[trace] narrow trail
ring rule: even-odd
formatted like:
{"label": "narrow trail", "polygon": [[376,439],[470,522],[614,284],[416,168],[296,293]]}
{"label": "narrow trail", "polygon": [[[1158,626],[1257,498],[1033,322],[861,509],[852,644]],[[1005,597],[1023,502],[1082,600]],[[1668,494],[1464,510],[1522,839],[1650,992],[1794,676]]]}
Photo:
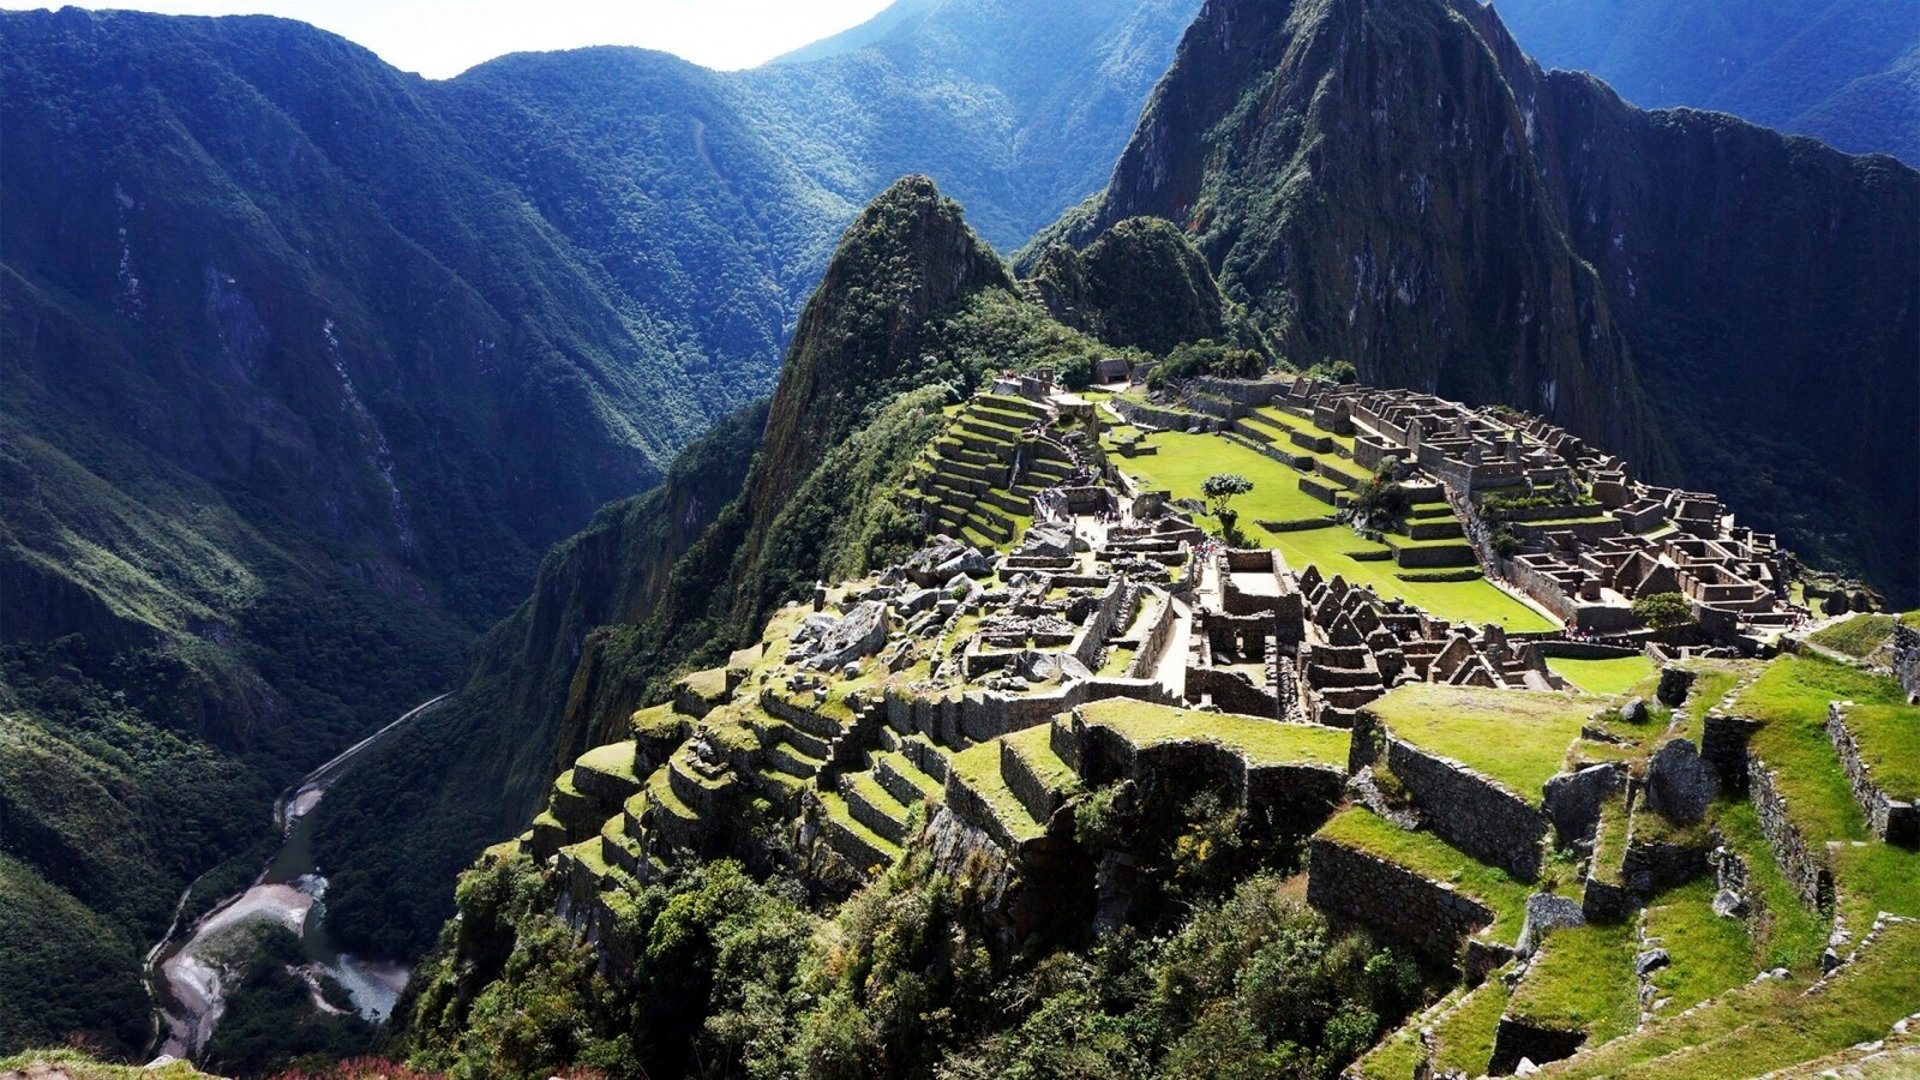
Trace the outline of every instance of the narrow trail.
{"label": "narrow trail", "polygon": [[[153,1030],[149,1056],[156,1052],[180,1058],[194,1058],[203,1050],[224,1010],[228,960],[204,956],[222,934],[245,922],[262,919],[280,922],[310,942],[325,937],[308,919],[326,883],[308,864],[289,882],[284,864],[291,850],[296,862],[311,863],[306,829],[295,829],[358,758],[397,730],[444,702],[451,694],[441,694],[417,706],[313,770],[283,792],[273,804],[273,822],[280,841],[248,889],[223,899],[185,928],[180,924],[194,889],[207,874],[202,874],[182,893],[166,935],[146,953],[145,980],[153,1007]],[[394,969],[403,985],[406,971],[394,965],[366,965],[358,984],[392,981]],[[336,964],[349,959],[334,955]]]}

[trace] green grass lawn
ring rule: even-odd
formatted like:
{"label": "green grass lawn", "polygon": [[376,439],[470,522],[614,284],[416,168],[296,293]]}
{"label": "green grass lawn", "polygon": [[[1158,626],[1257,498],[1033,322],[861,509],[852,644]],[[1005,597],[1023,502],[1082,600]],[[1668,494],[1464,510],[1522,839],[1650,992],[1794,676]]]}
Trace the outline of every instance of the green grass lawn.
{"label": "green grass lawn", "polygon": [[1758,680],[1728,703],[1730,712],[1759,721],[1762,725],[1754,734],[1749,748],[1775,770],[1793,822],[1809,841],[1817,844],[1833,840],[1866,840],[1870,834],[1825,728],[1829,701],[1848,700],[1865,706],[1898,705],[1903,701],[1898,684],[1892,680],[1817,657],[1785,656],[1773,662]]}
{"label": "green grass lawn", "polygon": [[1715,826],[1728,847],[1748,866],[1751,891],[1766,913],[1755,942],[1755,971],[1784,967],[1798,974],[1817,974],[1819,959],[1830,930],[1828,922],[1804,906],[1797,889],[1786,879],[1760,826],[1757,813],[1749,800],[1739,799],[1719,802],[1714,809]]}
{"label": "green grass lawn", "polygon": [[1836,885],[1838,911],[1846,917],[1850,929],[1857,935],[1866,932],[1881,911],[1920,919],[1920,853],[1875,841],[1857,845],[1847,845],[1833,849],[1832,867]]}
{"label": "green grass lawn", "polygon": [[1596,1045],[1632,1031],[1639,1020],[1638,979],[1634,969],[1637,941],[1632,921],[1613,925],[1593,924],[1552,930],[1508,1003],[1508,1015],[1556,1031],[1587,1031],[1589,1044]]}
{"label": "green grass lawn", "polygon": [[1781,1007],[1749,1014],[1750,1022],[1719,1037],[1649,1062],[1636,1070],[1634,1076],[1652,1079],[1699,1080],[1756,1076],[1789,1064],[1821,1057],[1857,1044],[1884,1038],[1893,1023],[1913,1012],[1920,1003],[1913,973],[1920,970],[1920,924],[1903,924],[1891,928],[1859,959],[1841,970],[1821,991],[1792,998]]}
{"label": "green grass lawn", "polygon": [[1651,657],[1641,654],[1624,658],[1591,660],[1560,658],[1548,658],[1547,663],[1550,670],[1564,678],[1578,689],[1591,694],[1604,695],[1624,694],[1657,672]]}
{"label": "green grass lawn", "polygon": [[1825,628],[1809,636],[1808,641],[1862,660],[1869,656],[1891,637],[1898,618],[1892,615],[1876,614],[1863,614]]}
{"label": "green grass lawn", "polygon": [[1351,733],[1342,729],[1218,713],[1197,712],[1130,699],[1115,698],[1082,706],[1079,713],[1089,725],[1108,727],[1137,747],[1143,748],[1181,740],[1210,741],[1240,751],[1254,764],[1304,763],[1345,767],[1349,757]]}
{"label": "green grass lawn", "polygon": [[953,755],[949,764],[950,771],[989,804],[1016,841],[1038,838],[1045,833],[1044,823],[1036,821],[1007,784],[1001,772],[1000,761],[1001,748],[996,741],[989,741],[972,747]]}
{"label": "green grass lawn", "polygon": [[1859,748],[1862,759],[1869,767],[1875,785],[1889,797],[1902,801],[1911,801],[1920,796],[1920,707],[1897,705],[1861,705],[1845,713],[1845,723]]}
{"label": "green grass lawn", "polygon": [[1671,999],[1662,1014],[1671,1015],[1749,980],[1756,972],[1754,945],[1744,920],[1715,916],[1710,905],[1717,889],[1714,879],[1708,875],[1660,895],[1645,912],[1645,934],[1660,939],[1660,945],[1670,951],[1671,965],[1653,972],[1651,980],[1661,998]]}
{"label": "green grass lawn", "polygon": [[1433,1025],[1434,1052],[1432,1062],[1435,1074],[1463,1074],[1467,1076],[1481,1076],[1486,1073],[1491,1060],[1500,1019],[1506,1010],[1510,997],[1503,970],[1490,976],[1469,994],[1459,1007]]}
{"label": "green grass lawn", "polygon": [[1516,939],[1525,917],[1525,902],[1532,888],[1517,882],[1504,871],[1478,861],[1429,832],[1405,830],[1364,808],[1352,807],[1336,815],[1315,835],[1396,864],[1427,879],[1453,885],[1460,893],[1485,905],[1495,913],[1495,920],[1486,932],[1492,940],[1510,943]]}
{"label": "green grass lawn", "polygon": [[1398,738],[1424,751],[1459,761],[1500,782],[1537,807],[1542,802],[1544,782],[1562,771],[1569,749],[1587,720],[1604,702],[1574,695],[1419,683],[1400,687],[1366,707]]}
{"label": "green grass lawn", "polygon": [[[1536,632],[1556,629],[1557,623],[1484,580],[1461,582],[1409,582],[1395,577],[1400,568],[1392,561],[1360,562],[1350,556],[1357,552],[1388,552],[1388,546],[1364,539],[1347,527],[1337,525],[1304,531],[1271,533],[1259,527],[1257,521],[1291,521],[1330,517],[1335,509],[1299,490],[1297,470],[1218,435],[1159,431],[1143,442],[1159,449],[1153,456],[1116,459],[1117,464],[1149,490],[1169,490],[1177,498],[1201,498],[1201,486],[1207,477],[1226,472],[1239,473],[1255,483],[1254,490],[1232,502],[1243,531],[1256,543],[1279,549],[1295,571],[1315,564],[1325,576],[1342,575],[1350,584],[1371,586],[1383,597],[1403,599],[1442,619],[1479,625],[1496,622],[1512,632]],[[1201,525],[1217,533],[1220,523],[1209,515],[1200,515]]]}

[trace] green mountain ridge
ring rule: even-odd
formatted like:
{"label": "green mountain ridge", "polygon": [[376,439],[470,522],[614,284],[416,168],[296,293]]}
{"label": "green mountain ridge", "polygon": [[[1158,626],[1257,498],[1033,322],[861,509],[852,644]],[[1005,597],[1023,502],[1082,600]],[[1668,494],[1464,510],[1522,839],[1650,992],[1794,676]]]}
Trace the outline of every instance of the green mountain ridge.
{"label": "green mountain ridge", "polygon": [[[1105,347],[1053,322],[1039,305],[1023,299],[999,259],[961,220],[959,208],[924,178],[908,178],[881,195],[850,228],[801,324],[763,429],[745,419],[690,452],[664,489],[603,513],[595,527],[551,555],[533,599],[489,637],[456,707],[410,730],[329,796],[317,842],[324,853],[393,870],[398,885],[373,870],[336,883],[328,902],[343,915],[341,934],[374,947],[422,949],[443,916],[433,883],[532,812],[552,775],[588,748],[625,735],[628,714],[668,695],[674,676],[719,662],[754,638],[769,612],[822,579],[838,579],[919,541],[920,514],[896,493],[906,470],[931,437],[946,397],[1000,363],[1085,364]],[[394,790],[438,800],[439,810],[390,805]],[[506,789],[498,807],[473,808],[469,792]],[[442,876],[416,875],[405,867],[425,854]],[[655,541],[665,520],[676,522],[670,543]]]}
{"label": "green mountain ridge", "polygon": [[[459,700],[393,740],[327,798],[316,835],[343,944],[383,955],[416,956],[452,909],[447,883],[485,842],[516,831],[580,751],[631,736],[634,710],[666,698],[683,672],[724,664],[783,602],[903,555],[927,527],[918,463],[953,403],[997,369],[1041,367],[1078,377],[1111,354],[1207,356],[1357,363],[1364,378],[1538,410],[1667,482],[1709,485],[1815,562],[1867,572],[1897,599],[1914,594],[1914,382],[1916,174],[1885,157],[1853,158],[1708,113],[1636,111],[1590,77],[1539,70],[1485,8],[1439,0],[1210,0],[1174,56],[1194,1],[1020,6],[1004,0],[938,0],[768,69],[724,75],[630,48],[505,57],[442,83],[397,73],[357,47],[294,22],[77,12],[0,14],[0,476],[0,903],[32,917],[0,920],[0,989],[29,985],[48,941],[89,942],[43,1011],[0,1014],[0,1049],[86,1034],[120,1057],[138,1051],[133,968],[195,876],[189,917],[257,870],[272,792],[382,722],[455,684]],[[1039,235],[1012,276],[986,242],[1012,249],[1111,176],[1106,191]],[[968,203],[977,237],[941,189]]]}
{"label": "green mountain ridge", "polygon": [[[456,684],[477,635],[523,597],[543,553],[610,502],[656,487],[684,446],[769,392],[781,352],[839,232],[876,190],[912,167],[953,174],[1017,239],[1097,184],[1150,84],[1186,15],[1166,4],[1141,9],[1175,24],[1133,39],[1132,65],[1112,64],[1103,24],[1002,34],[997,49],[1045,37],[1058,56],[1046,73],[1007,83],[976,48],[852,55],[767,75],[713,73],[659,53],[614,49],[504,58],[442,83],[400,73],[355,45],[296,22],[266,18],[202,19],[74,10],[0,13],[0,393],[0,588],[5,589],[5,766],[109,778],[90,814],[122,838],[107,846],[63,815],[56,783],[0,791],[0,847],[28,872],[106,912],[123,938],[101,944],[122,990],[189,880],[230,858],[213,883],[244,872],[265,837],[271,792],[418,702]],[[25,1014],[0,1023],[0,1046],[72,1035]],[[1037,156],[1072,190],[1062,197],[1011,180]],[[1071,110],[1053,84],[1105,88],[1101,106]],[[168,776],[197,776],[199,804],[182,807]],[[120,1053],[131,1029],[107,1016],[98,1032]],[[875,115],[863,95],[880,87],[892,112]],[[0,942],[0,968],[28,954]]]}
{"label": "green mountain ridge", "polygon": [[1885,152],[1920,168],[1920,128],[1912,120],[1920,108],[1920,82],[1914,75],[1920,56],[1920,7],[1874,0],[1759,0],[1745,4],[1647,2],[1643,0],[1501,0],[1496,10],[1527,52],[1546,66],[1593,73],[1642,108],[1685,106],[1723,111],[1776,130],[1811,136],[1850,153]]}

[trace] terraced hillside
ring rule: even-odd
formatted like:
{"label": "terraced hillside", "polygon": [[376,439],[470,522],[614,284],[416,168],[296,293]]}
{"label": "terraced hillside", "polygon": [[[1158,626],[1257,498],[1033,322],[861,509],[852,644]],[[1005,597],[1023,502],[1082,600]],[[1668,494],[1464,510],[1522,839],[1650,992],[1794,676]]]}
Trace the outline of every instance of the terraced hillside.
{"label": "terraced hillside", "polygon": [[[1419,993],[1355,1023],[1356,1041],[1314,1067],[1373,1079],[1548,1070],[1573,1075],[1748,1075],[1763,1065],[1880,1060],[1856,1047],[1920,1008],[1920,979],[1908,968],[1920,940],[1920,861],[1912,813],[1920,713],[1886,670],[1833,660],[1800,636],[1773,637],[1774,659],[1635,631],[1596,640],[1472,623],[1491,605],[1555,626],[1486,576],[1427,582],[1343,548],[1368,543],[1355,516],[1310,515],[1341,451],[1367,454],[1368,431],[1343,439],[1305,409],[1268,408],[1287,448],[1226,425],[1152,431],[1168,411],[1026,375],[1002,377],[946,414],[909,480],[929,542],[905,561],[778,608],[757,641],[624,719],[621,740],[586,754],[561,776],[528,832],[489,854],[483,874],[536,871],[570,932],[592,942],[615,984],[643,986],[660,975],[633,921],[719,864],[792,883],[841,919],[825,935],[897,932],[907,894],[963,920],[986,965],[1010,978],[1165,919],[1207,889],[1269,871],[1332,932],[1357,932],[1418,975]],[[1363,487],[1400,486],[1412,528],[1456,544],[1480,513],[1417,473],[1389,482],[1377,466]],[[1230,522],[1192,502],[1207,474],[1245,468],[1255,485],[1236,509],[1273,547],[1225,546]],[[428,976],[423,1001],[458,1000],[462,951]],[[1314,558],[1340,549],[1331,574]]]}

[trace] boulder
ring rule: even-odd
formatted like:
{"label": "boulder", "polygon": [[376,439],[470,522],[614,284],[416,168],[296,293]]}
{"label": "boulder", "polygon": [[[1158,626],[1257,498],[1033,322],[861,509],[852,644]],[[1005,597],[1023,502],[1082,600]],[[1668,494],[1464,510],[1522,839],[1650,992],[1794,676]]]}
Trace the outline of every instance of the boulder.
{"label": "boulder", "polygon": [[1665,948],[1654,948],[1639,953],[1636,958],[1636,973],[1643,977],[1654,971],[1669,965],[1671,957]]}
{"label": "boulder", "polygon": [[1649,807],[1676,824],[1692,824],[1702,820],[1718,792],[1718,775],[1714,767],[1699,755],[1696,747],[1685,738],[1672,740],[1656,751],[1649,764],[1646,783]]}
{"label": "boulder", "polygon": [[1644,699],[1636,697],[1624,704],[1620,710],[1621,719],[1628,724],[1639,725],[1647,723],[1650,717],[1648,706]]}
{"label": "boulder", "polygon": [[907,592],[899,600],[897,606],[904,616],[913,616],[932,609],[938,603],[941,594],[937,589],[923,588]]}
{"label": "boulder", "polygon": [[1029,529],[1019,551],[1022,556],[1053,558],[1062,558],[1071,556],[1074,550],[1072,534],[1065,528],[1049,525],[1036,525]]}
{"label": "boulder", "polygon": [[1746,896],[1732,889],[1720,889],[1711,902],[1712,911],[1716,916],[1724,918],[1744,918],[1750,909]]}
{"label": "boulder", "polygon": [[1526,907],[1526,917],[1517,950],[1523,954],[1530,954],[1549,931],[1553,929],[1585,925],[1586,921],[1581,903],[1570,898],[1546,893],[1538,893],[1529,897]]}
{"label": "boulder", "polygon": [[857,660],[877,653],[887,643],[888,621],[885,605],[875,602],[863,602],[855,607],[821,634],[816,653],[808,660],[808,666],[821,670],[838,670]]}
{"label": "boulder", "polygon": [[1008,676],[1025,680],[1028,684],[1048,684],[1068,678],[1085,680],[1092,678],[1092,672],[1076,658],[1068,653],[1026,650],[1011,658],[1005,670]]}

